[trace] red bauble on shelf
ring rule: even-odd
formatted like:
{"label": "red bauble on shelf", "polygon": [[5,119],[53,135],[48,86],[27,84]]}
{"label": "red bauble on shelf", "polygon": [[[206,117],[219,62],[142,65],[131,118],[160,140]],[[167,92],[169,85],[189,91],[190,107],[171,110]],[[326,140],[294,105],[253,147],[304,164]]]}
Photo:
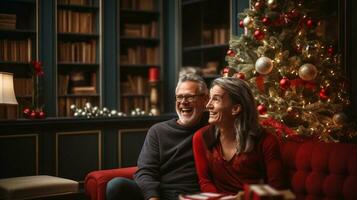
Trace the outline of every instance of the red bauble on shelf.
{"label": "red bauble on shelf", "polygon": [[29,118],[31,113],[31,110],[29,108],[25,108],[24,110],[23,108],[23,117],[25,118]]}
{"label": "red bauble on shelf", "polygon": [[46,114],[42,109],[38,109],[32,110],[28,108],[25,108],[23,111],[23,117],[27,119],[42,119],[46,118]]}
{"label": "red bauble on shelf", "polygon": [[38,120],[39,119],[43,119],[47,116],[46,115],[44,111],[41,111],[36,113],[37,115]]}
{"label": "red bauble on shelf", "polygon": [[36,119],[37,114],[36,113],[34,110],[32,110],[29,117],[31,119]]}

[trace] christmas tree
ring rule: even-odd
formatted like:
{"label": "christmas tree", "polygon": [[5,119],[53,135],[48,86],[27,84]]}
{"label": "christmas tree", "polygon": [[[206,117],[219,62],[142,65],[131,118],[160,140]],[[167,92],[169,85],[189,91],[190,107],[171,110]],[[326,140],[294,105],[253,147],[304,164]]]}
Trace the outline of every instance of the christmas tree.
{"label": "christmas tree", "polygon": [[338,141],[342,138],[351,138],[357,135],[351,126],[351,122],[343,110],[349,105],[348,82],[345,78],[343,66],[340,61],[338,23],[337,0],[253,0],[250,8],[239,14],[239,25],[245,32],[239,37],[231,37],[230,48],[227,52],[226,59],[229,65],[224,71],[225,75],[232,75],[245,80],[250,84],[258,103],[258,110],[265,124],[274,127],[281,136],[289,137],[304,136],[309,136],[325,141]]}

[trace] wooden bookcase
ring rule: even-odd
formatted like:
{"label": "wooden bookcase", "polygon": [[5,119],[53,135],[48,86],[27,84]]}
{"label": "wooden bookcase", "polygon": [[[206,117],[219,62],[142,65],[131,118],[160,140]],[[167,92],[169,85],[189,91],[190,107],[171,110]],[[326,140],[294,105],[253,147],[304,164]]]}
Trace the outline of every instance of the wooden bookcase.
{"label": "wooden bookcase", "polygon": [[[17,100],[19,104],[18,111],[21,112],[24,107],[30,107],[32,103],[32,80],[30,68],[30,62],[37,59],[38,53],[38,18],[37,14],[38,4],[37,0],[1,0],[0,3],[0,71],[10,72],[14,74],[14,87]],[[18,113],[18,117],[22,117],[21,113]]]}
{"label": "wooden bookcase", "polygon": [[157,95],[153,90],[159,91],[159,77],[154,77],[155,80],[151,80],[149,73],[152,68],[156,68],[156,74],[161,70],[162,62],[162,39],[161,28],[162,24],[161,19],[161,12],[162,8],[160,0],[121,0],[119,6],[119,34],[119,58],[120,90],[120,103],[119,110],[123,112],[128,113],[138,108],[148,114],[154,105],[159,109],[160,98],[156,99],[152,95]]}
{"label": "wooden bookcase", "polygon": [[72,116],[70,107],[73,103],[78,107],[84,107],[85,103],[89,102],[94,106],[100,106],[100,89],[99,84],[101,61],[100,15],[101,0],[58,0],[56,12],[57,36],[57,93],[58,97],[57,104],[57,115],[61,117],[66,116]]}
{"label": "wooden bookcase", "polygon": [[181,38],[182,54],[181,52],[182,62],[182,67],[195,67],[201,69],[204,78],[209,79],[215,78],[226,65],[225,56],[228,49],[228,44],[231,32],[230,28],[231,10],[231,0],[224,0],[220,1],[212,0],[181,0]]}

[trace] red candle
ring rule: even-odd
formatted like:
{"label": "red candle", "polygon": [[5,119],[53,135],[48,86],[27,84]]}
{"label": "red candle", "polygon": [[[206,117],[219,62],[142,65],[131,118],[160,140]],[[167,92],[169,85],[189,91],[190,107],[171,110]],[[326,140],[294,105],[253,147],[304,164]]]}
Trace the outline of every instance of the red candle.
{"label": "red candle", "polygon": [[149,70],[149,73],[148,80],[152,82],[155,82],[159,80],[159,68],[155,67],[151,67]]}

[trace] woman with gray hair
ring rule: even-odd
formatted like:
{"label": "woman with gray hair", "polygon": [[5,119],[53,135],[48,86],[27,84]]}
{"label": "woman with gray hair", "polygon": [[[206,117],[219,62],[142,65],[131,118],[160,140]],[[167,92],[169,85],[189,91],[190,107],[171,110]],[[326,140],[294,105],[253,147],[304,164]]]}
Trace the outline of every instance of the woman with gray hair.
{"label": "woman with gray hair", "polygon": [[210,91],[210,99],[206,106],[209,112],[209,121],[210,125],[202,128],[195,133],[193,140],[193,148],[196,168],[199,178],[200,187],[203,192],[213,192],[234,194],[243,189],[244,184],[262,183],[263,181],[277,189],[281,189],[285,188],[282,163],[281,164],[279,145],[275,136],[265,131],[259,124],[255,101],[252,92],[246,82],[237,78],[227,77],[214,79]]}

